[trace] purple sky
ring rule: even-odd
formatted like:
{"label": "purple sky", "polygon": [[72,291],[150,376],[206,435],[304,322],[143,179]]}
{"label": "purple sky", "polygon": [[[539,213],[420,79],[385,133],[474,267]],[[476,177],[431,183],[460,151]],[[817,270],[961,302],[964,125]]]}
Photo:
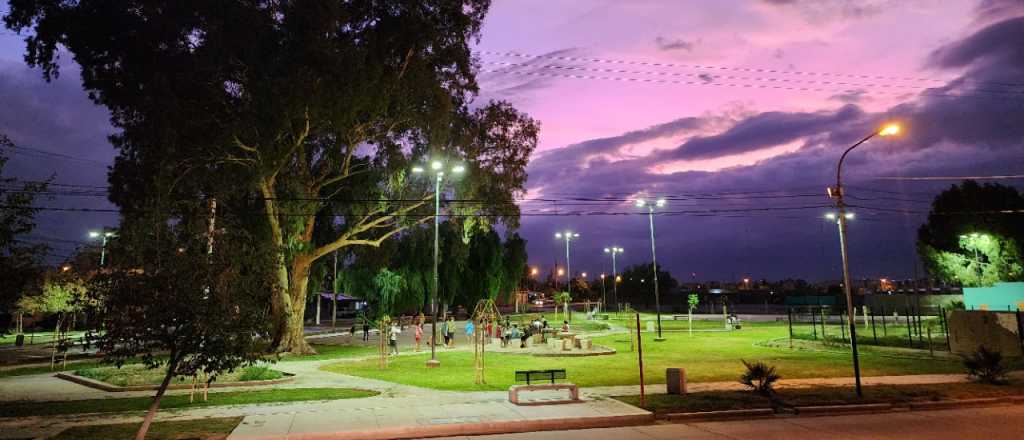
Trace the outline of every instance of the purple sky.
{"label": "purple sky", "polygon": [[[570,228],[582,235],[573,246],[573,269],[594,274],[611,270],[601,248],[615,244],[626,248],[619,267],[650,260],[647,220],[627,200],[642,194],[670,197],[665,215],[656,216],[659,261],[681,279],[783,278],[838,279],[836,226],[823,220],[824,189],[834,178],[835,163],[843,149],[888,120],[902,121],[906,135],[868,142],[849,157],[844,175],[851,204],[862,205],[850,230],[853,277],[902,277],[914,274],[913,241],[923,215],[878,210],[926,211],[932,195],[953,182],[882,180],[886,177],[1022,174],[1024,163],[1024,5],[1020,0],[946,1],[930,0],[802,1],[571,1],[499,0],[492,6],[478,48],[483,99],[506,99],[542,122],[541,143],[531,165],[521,233],[529,242],[531,262],[546,271],[557,261],[564,265],[564,244],[554,240],[554,231]],[[104,110],[87,102],[76,72],[65,67],[59,80],[48,84],[21,62],[21,38],[0,30],[0,128],[18,144],[110,163],[113,153],[104,136],[111,132]],[[105,167],[94,162],[14,156],[10,165],[20,176],[39,178],[55,173],[59,182],[103,186]],[[42,218],[40,235],[79,240],[89,228],[114,223],[115,215],[55,215]],[[103,200],[90,197],[59,197],[49,204],[109,208]],[[632,215],[564,216],[534,215],[575,212],[628,213]],[[593,202],[594,197],[620,200]]]}

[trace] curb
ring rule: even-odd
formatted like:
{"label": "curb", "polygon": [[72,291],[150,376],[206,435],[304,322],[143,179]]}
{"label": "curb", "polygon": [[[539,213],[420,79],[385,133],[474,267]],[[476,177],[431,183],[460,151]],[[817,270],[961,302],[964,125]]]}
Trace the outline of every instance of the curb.
{"label": "curb", "polygon": [[[64,373],[55,373],[55,377],[85,386],[107,392],[155,391],[160,387],[156,385],[120,386],[112,385],[85,377]],[[272,385],[290,382],[294,380],[295,376],[284,373],[288,376],[279,379],[259,381],[251,381],[223,383],[214,382],[210,384],[208,388],[223,388]],[[168,384],[167,390],[171,390],[192,389],[193,385],[189,383]],[[201,391],[205,387],[199,386],[196,389]]]}
{"label": "curb", "polygon": [[826,405],[818,406],[796,407],[800,415],[826,415],[839,414],[860,413],[881,412],[891,410],[894,406],[889,403],[880,403],[876,404],[861,404],[839,405]]}
{"label": "curb", "polygon": [[[890,403],[833,405],[795,407],[800,412],[795,415],[787,414],[783,417],[820,416],[877,413],[892,411],[936,410],[992,406],[1008,404],[1024,404],[1024,396],[1006,396],[1002,397],[934,401],[895,405]],[[779,416],[771,408],[757,409],[680,413],[668,413],[657,416],[659,420],[688,423],[695,422],[740,420],[755,417],[761,418]]]}
{"label": "curb", "polygon": [[736,418],[736,419],[756,417],[770,417],[775,415],[774,411],[768,408],[758,409],[729,410],[687,413],[669,413],[659,418],[669,421],[692,422],[710,420],[724,420]]}
{"label": "curb", "polygon": [[947,400],[924,402],[912,403],[908,406],[912,410],[926,410],[941,409],[964,408],[1005,404],[1024,403],[1024,396],[1015,396],[1013,397],[979,398],[974,399],[952,400]]}
{"label": "curb", "polygon": [[[349,432],[314,433],[292,434],[283,437],[289,440],[365,440],[408,439],[440,437],[488,435],[563,430],[569,430],[646,425],[654,423],[655,419],[652,413],[647,414],[531,420],[527,421],[505,421],[406,427]],[[279,439],[281,436],[247,437],[247,440],[268,439]]]}

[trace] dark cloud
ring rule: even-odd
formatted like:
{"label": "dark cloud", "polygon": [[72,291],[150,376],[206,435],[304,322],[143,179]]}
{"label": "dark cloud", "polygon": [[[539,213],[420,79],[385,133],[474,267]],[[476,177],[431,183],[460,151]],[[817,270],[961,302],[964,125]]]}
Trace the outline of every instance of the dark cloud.
{"label": "dark cloud", "polygon": [[500,99],[520,102],[530,96],[533,91],[549,87],[559,76],[567,72],[560,70],[554,70],[544,67],[556,64],[565,68],[575,67],[579,64],[561,60],[555,62],[549,58],[554,57],[580,55],[580,50],[576,48],[567,48],[544,53],[536,57],[529,58],[517,57],[509,57],[498,61],[492,60],[482,66],[478,79],[481,85],[481,89],[487,91],[480,102],[485,102],[489,99]]}
{"label": "dark cloud", "polygon": [[651,158],[655,161],[707,159],[744,153],[785,144],[801,138],[826,132],[835,126],[850,123],[863,117],[863,113],[857,106],[847,105],[835,111],[826,111],[809,113],[764,112],[742,120],[723,133],[712,136],[705,136],[689,139],[677,148],[659,153]]}
{"label": "dark cloud", "polygon": [[659,50],[666,51],[673,51],[682,50],[690,53],[701,40],[689,41],[682,39],[671,39],[659,36],[654,40]]}

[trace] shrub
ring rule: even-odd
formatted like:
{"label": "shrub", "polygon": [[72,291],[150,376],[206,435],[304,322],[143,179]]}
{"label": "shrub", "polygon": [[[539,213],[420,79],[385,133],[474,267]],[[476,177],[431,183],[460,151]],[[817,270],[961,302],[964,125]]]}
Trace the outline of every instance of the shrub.
{"label": "shrub", "polygon": [[262,365],[246,367],[238,379],[238,381],[247,381],[270,380],[281,378],[282,374],[278,371],[270,369],[268,366]]}
{"label": "shrub", "polygon": [[740,360],[746,366],[746,372],[740,376],[739,382],[751,388],[757,394],[768,396],[774,392],[773,387],[776,382],[781,379],[774,366],[770,366],[761,361],[750,363],[744,360]]}
{"label": "shrub", "polygon": [[969,376],[973,377],[982,382],[993,384],[1003,383],[1007,372],[1001,352],[994,350],[990,350],[984,346],[980,346],[974,353],[964,359],[964,365]]}

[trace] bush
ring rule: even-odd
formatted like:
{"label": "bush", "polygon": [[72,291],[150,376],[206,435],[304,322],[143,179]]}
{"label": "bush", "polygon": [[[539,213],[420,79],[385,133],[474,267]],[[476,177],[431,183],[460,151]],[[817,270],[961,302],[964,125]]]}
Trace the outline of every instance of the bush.
{"label": "bush", "polygon": [[263,365],[259,365],[255,366],[252,366],[245,368],[240,376],[239,375],[238,381],[248,381],[271,380],[278,379],[283,376],[281,372],[271,369],[267,366]]}
{"label": "bush", "polygon": [[774,366],[770,366],[762,362],[749,363],[745,360],[741,360],[748,371],[741,375],[739,381],[743,384],[751,388],[757,394],[768,396],[774,392],[773,387],[776,382],[781,379]]}
{"label": "bush", "polygon": [[974,377],[978,380],[985,383],[996,384],[1004,383],[1007,370],[1003,362],[1002,352],[989,350],[984,346],[980,346],[977,351],[964,359],[964,365],[969,376]]}

